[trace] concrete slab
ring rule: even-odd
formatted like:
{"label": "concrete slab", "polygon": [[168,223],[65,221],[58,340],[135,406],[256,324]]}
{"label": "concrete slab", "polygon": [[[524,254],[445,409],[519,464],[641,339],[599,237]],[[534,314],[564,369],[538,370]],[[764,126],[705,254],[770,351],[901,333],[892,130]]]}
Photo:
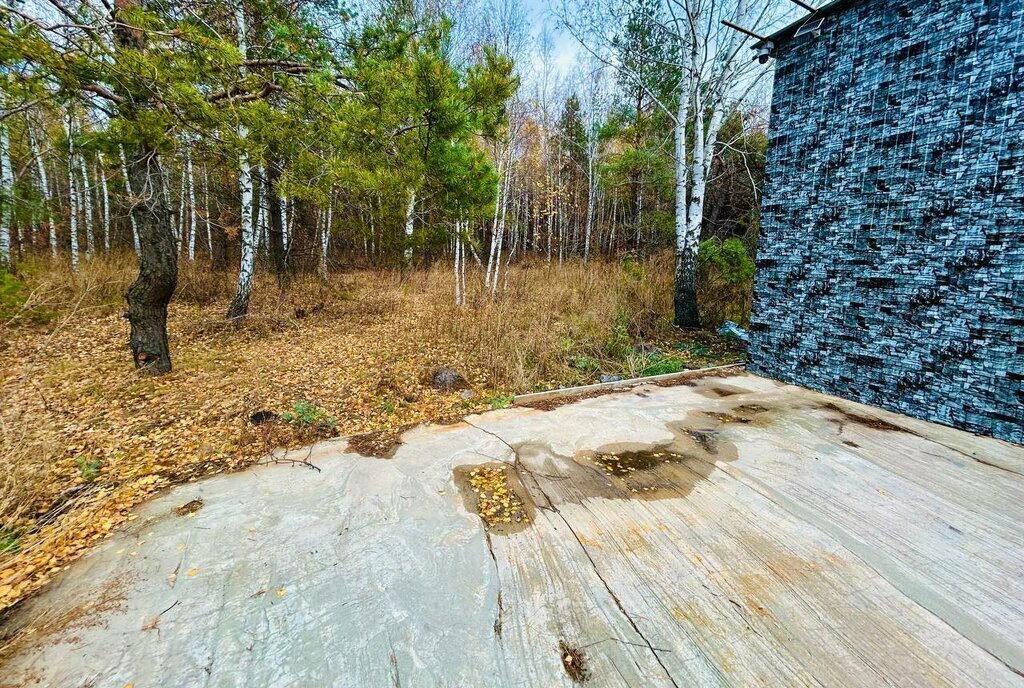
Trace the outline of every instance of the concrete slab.
{"label": "concrete slab", "polygon": [[[86,556],[10,622],[35,629],[4,660],[0,686],[572,686],[715,686],[764,685],[895,686],[1023,686],[1024,670],[1024,449],[740,373],[590,398],[548,411],[515,408],[471,417],[458,425],[413,429],[392,460],[346,454],[344,440],[318,444],[308,457],[321,471],[279,464],[183,486],[145,505],[131,525]],[[480,518],[472,472],[510,479],[483,505],[512,504]],[[177,508],[200,498],[202,508],[180,516]]]}

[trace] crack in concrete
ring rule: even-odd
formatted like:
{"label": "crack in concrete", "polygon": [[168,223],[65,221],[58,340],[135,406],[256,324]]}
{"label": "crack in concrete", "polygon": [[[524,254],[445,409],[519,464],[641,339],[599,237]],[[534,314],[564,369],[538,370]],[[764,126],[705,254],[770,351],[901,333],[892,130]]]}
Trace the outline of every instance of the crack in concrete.
{"label": "crack in concrete", "polygon": [[[601,573],[589,551],[566,517],[557,507],[541,486],[533,472],[521,463],[518,450],[498,434],[465,420],[467,424],[493,437],[503,443],[512,451],[515,458],[514,467],[526,473],[531,477],[544,500],[548,505],[547,511],[555,513],[566,526],[582,550],[596,575],[620,612],[652,655],[665,674],[672,686],[678,688],[678,684],[658,654],[659,649],[654,646],[641,630],[638,624],[624,606],[621,600]],[[490,538],[488,534],[488,543],[490,548]],[[493,548],[490,555],[494,556]],[[537,509],[543,508],[538,504]],[[660,649],[664,652],[669,650]]]}

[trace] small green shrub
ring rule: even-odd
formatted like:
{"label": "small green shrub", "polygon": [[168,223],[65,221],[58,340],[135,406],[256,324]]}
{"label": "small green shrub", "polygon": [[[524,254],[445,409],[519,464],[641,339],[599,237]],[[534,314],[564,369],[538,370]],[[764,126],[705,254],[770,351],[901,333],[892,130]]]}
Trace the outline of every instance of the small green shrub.
{"label": "small green shrub", "polygon": [[679,359],[655,353],[650,356],[647,363],[642,372],[642,376],[649,376],[676,373],[683,370],[683,365]]}
{"label": "small green shrub", "polygon": [[509,395],[507,396],[503,396],[491,397],[485,400],[489,404],[491,409],[494,410],[506,408],[510,407],[514,401],[514,396]]}
{"label": "small green shrub", "polygon": [[679,342],[673,347],[677,350],[692,357],[703,357],[709,354],[709,350],[706,345],[696,342]]}
{"label": "small green shrub", "polygon": [[99,476],[102,466],[102,462],[97,458],[92,458],[81,455],[75,458],[82,479],[84,483],[91,483]]}
{"label": "small green shrub", "polygon": [[577,370],[585,372],[598,372],[601,368],[600,362],[593,358],[585,355],[576,355],[569,358],[569,365]]}
{"label": "small green shrub", "polygon": [[699,247],[698,268],[698,303],[704,327],[716,328],[726,320],[732,320],[742,325],[747,324],[752,302],[753,279],[755,264],[741,239],[731,238],[723,241],[717,238],[702,241]]}
{"label": "small green shrub", "polygon": [[0,527],[0,554],[15,554],[21,550],[21,543],[19,535],[15,530],[5,527]]}
{"label": "small green shrub", "polygon": [[313,427],[321,429],[333,429],[337,424],[336,419],[328,415],[326,411],[305,400],[298,400],[293,405],[291,409],[283,413],[281,417],[284,421],[301,428],[308,427]]}
{"label": "small green shrub", "polygon": [[623,309],[619,309],[616,314],[611,333],[605,344],[605,351],[608,356],[615,359],[623,359],[633,350],[633,346],[631,338],[629,334],[629,313]]}

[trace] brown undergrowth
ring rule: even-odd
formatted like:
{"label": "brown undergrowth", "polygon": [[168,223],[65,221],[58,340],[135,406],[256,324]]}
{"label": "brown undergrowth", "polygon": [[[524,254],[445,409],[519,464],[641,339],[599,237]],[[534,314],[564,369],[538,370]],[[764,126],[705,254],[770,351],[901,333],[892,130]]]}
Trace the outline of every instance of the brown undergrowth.
{"label": "brown undergrowth", "polygon": [[[152,494],[174,484],[253,465],[275,447],[298,447],[331,436],[367,435],[367,453],[385,453],[403,427],[506,405],[511,394],[595,381],[603,373],[634,375],[643,360],[673,361],[672,365],[695,368],[736,358],[736,351],[728,346],[691,345],[669,326],[671,263],[661,259],[635,264],[513,266],[495,301],[471,278],[467,306],[454,306],[451,266],[416,270],[405,276],[388,270],[334,274],[326,283],[313,276],[297,276],[284,287],[269,275],[257,282],[250,317],[240,325],[223,321],[234,276],[184,262],[169,321],[174,372],[158,378],[140,377],[131,367],[121,295],[135,275],[131,256],[85,263],[77,275],[58,265],[28,264],[16,274],[24,286],[16,304],[6,303],[0,325],[0,454],[5,460],[0,482],[0,611],[31,594],[130,516],[131,508]],[[429,370],[444,364],[465,376],[469,390],[444,392],[428,386]]]}

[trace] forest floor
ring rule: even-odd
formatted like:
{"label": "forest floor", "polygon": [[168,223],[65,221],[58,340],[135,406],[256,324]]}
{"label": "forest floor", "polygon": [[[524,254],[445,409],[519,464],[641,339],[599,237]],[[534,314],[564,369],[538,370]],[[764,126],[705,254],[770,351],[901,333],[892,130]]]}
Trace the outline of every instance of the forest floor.
{"label": "forest floor", "polygon": [[[250,318],[239,326],[223,321],[232,277],[200,266],[184,266],[169,323],[174,372],[161,378],[141,377],[132,370],[120,295],[132,276],[129,259],[88,265],[73,279],[52,269],[24,269],[0,313],[0,449],[6,468],[0,479],[0,610],[8,608],[38,589],[127,518],[132,507],[169,486],[267,461],[271,448],[305,446],[325,437],[361,435],[366,452],[385,452],[400,432],[415,424],[452,422],[472,412],[509,405],[513,394],[597,381],[603,373],[631,377],[732,362],[743,358],[741,349],[708,333],[680,331],[669,326],[671,264],[659,259],[640,264],[513,268],[496,302],[487,297],[481,285],[471,285],[469,305],[455,308],[450,271],[440,268],[410,272],[363,271],[333,275],[327,284],[311,277],[295,279],[285,290],[268,277],[257,284]],[[428,383],[437,366],[451,367],[467,380],[464,390],[440,391]],[[302,452],[293,452],[286,460],[303,461]]]}

